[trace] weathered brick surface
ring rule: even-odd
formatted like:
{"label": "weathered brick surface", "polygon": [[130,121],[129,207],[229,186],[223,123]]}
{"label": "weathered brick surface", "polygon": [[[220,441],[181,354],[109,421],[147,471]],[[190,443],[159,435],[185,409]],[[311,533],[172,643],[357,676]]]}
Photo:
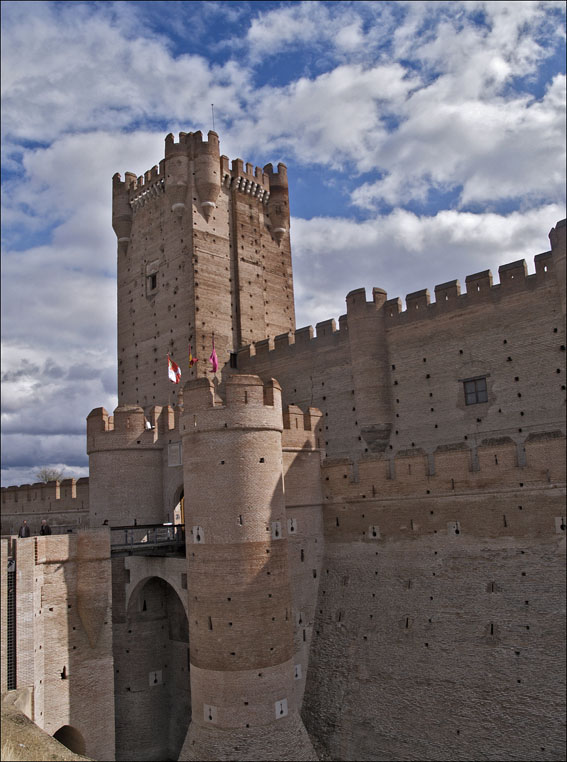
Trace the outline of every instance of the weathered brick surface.
{"label": "weathered brick surface", "polygon": [[[386,760],[559,759],[564,755],[562,718],[565,689],[564,628],[564,531],[557,530],[554,517],[562,511],[565,490],[545,488],[526,492],[515,491],[448,496],[364,501],[325,508],[326,543],[304,707],[306,724],[324,754],[340,759]],[[368,538],[368,525],[379,526],[379,537]]]}
{"label": "weathered brick surface", "polygon": [[[189,627],[191,664],[192,722],[179,759],[266,759],[315,759],[313,749],[299,717],[295,681],[294,611],[292,605],[282,451],[281,389],[274,382],[264,386],[256,376],[232,376],[227,383],[224,405],[215,400],[212,382],[205,379],[187,384],[183,393],[187,412],[181,417],[184,457],[184,479],[200,498],[187,506],[187,567],[191,590],[189,597]],[[313,433],[310,429],[299,438],[295,429],[289,429],[288,439],[313,443]],[[235,753],[235,738],[247,739],[245,744]],[[267,731],[271,739],[269,748],[263,748]],[[305,497],[320,498],[317,490]]]}
{"label": "weathered brick surface", "polygon": [[33,706],[31,720],[52,735],[66,724],[75,728],[84,740],[86,755],[96,759],[114,759],[114,698],[111,690],[113,670],[110,583],[110,551],[108,531],[102,530],[69,535],[21,539],[15,541],[17,608],[17,688],[33,688]]}

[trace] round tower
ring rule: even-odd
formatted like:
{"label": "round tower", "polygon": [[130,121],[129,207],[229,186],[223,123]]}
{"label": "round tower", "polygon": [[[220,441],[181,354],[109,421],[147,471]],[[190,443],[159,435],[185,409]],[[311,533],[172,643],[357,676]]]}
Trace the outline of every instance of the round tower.
{"label": "round tower", "polygon": [[179,143],[174,143],[174,137],[170,132],[165,139],[165,191],[168,199],[171,205],[171,210],[177,215],[181,217],[185,211],[188,187],[189,161],[185,141],[186,133],[179,133]]}
{"label": "round tower", "polygon": [[390,438],[394,413],[392,409],[390,370],[386,332],[384,320],[384,308],[387,298],[386,292],[379,288],[373,288],[372,301],[366,302],[366,290],[362,288],[350,292],[346,297],[348,331],[352,374],[355,392],[354,399],[357,413],[360,448],[367,452],[382,453],[387,449]]}
{"label": "round tower", "polygon": [[564,318],[566,313],[566,230],[567,220],[564,219],[556,223],[555,227],[551,229],[549,235],[554,261],[554,268],[558,283],[561,300],[562,311]]}
{"label": "round tower", "polygon": [[203,141],[201,132],[199,131],[193,134],[193,146],[195,173],[195,184],[200,203],[201,212],[207,222],[216,204],[221,187],[219,141],[218,134],[212,131],[208,132],[208,142]]}
{"label": "round tower", "polygon": [[120,173],[116,173],[112,179],[112,225],[117,238],[119,253],[126,251],[129,244],[132,224],[132,211],[129,201],[129,186],[134,177],[131,173],[126,173],[126,177],[125,181],[121,181]]}
{"label": "round tower", "polygon": [[281,389],[274,379],[265,386],[257,376],[235,375],[227,379],[225,404],[217,402],[210,379],[191,381],[184,388],[184,411],[180,424],[183,447],[189,600],[192,720],[179,760],[298,760],[317,759],[303,725],[294,696],[293,623],[286,529],[281,446],[282,427]]}
{"label": "round tower", "polygon": [[143,408],[133,405],[123,405],[116,408],[112,417],[104,408],[93,409],[87,419],[87,451],[89,455],[89,512],[91,528],[97,528],[105,522],[110,526],[160,523],[164,521],[162,486],[163,476],[163,445],[158,439],[160,425],[158,421],[162,409],[155,407],[149,414],[155,425],[150,429]]}

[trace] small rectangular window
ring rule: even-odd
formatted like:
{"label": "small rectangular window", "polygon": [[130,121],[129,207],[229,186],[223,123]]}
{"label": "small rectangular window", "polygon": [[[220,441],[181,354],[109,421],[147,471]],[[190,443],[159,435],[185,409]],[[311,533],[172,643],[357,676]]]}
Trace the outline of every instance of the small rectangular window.
{"label": "small rectangular window", "polygon": [[157,273],[154,273],[147,276],[147,292],[149,293],[155,291],[157,288]]}
{"label": "small rectangular window", "polygon": [[479,378],[471,379],[464,381],[464,392],[466,405],[478,404],[479,403],[484,403],[488,401],[486,377],[481,377]]}
{"label": "small rectangular window", "polygon": [[233,368],[237,368],[237,353],[230,352],[230,367]]}

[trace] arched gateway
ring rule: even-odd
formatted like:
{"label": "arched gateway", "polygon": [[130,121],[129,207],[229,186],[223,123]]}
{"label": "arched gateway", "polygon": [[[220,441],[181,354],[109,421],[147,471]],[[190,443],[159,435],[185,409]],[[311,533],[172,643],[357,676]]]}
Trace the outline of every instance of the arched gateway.
{"label": "arched gateway", "polygon": [[128,597],[123,622],[115,622],[115,641],[119,637],[121,647],[115,649],[116,741],[116,760],[177,760],[186,734],[191,714],[189,679],[189,641],[187,616],[181,599],[171,584],[161,577],[152,576],[141,579]]}

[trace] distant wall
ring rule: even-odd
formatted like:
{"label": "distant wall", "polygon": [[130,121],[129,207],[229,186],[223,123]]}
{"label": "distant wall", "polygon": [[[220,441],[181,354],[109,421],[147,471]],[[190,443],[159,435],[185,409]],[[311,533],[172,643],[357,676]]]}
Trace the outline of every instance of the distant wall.
{"label": "distant wall", "polygon": [[65,532],[69,529],[87,528],[88,524],[89,478],[71,479],[1,488],[1,534],[17,534],[23,520],[26,519],[33,535],[38,535],[42,518],[46,519],[55,533]]}

